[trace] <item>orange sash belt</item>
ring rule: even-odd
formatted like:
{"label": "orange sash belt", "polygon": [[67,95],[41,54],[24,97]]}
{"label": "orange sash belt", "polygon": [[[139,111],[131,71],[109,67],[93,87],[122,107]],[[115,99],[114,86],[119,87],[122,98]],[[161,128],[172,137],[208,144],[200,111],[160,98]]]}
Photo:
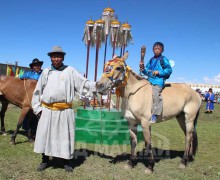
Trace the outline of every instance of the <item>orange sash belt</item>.
{"label": "orange sash belt", "polygon": [[54,110],[61,110],[68,109],[72,109],[73,102],[65,103],[60,102],[52,103],[46,103],[42,101],[41,104],[43,106],[49,109]]}

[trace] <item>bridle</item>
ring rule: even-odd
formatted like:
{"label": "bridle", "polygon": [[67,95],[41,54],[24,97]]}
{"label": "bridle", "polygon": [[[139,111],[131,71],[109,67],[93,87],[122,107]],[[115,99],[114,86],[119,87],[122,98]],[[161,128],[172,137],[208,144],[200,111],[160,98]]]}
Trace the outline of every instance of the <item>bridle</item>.
{"label": "bridle", "polygon": [[[111,60],[106,63],[105,65],[104,72],[102,76],[102,77],[109,78],[111,80],[112,84],[111,88],[116,87],[117,89],[123,87],[127,84],[127,82],[131,69],[123,60],[119,59],[116,58],[116,59]],[[116,79],[113,78],[114,74],[114,71],[119,67],[123,67],[122,75],[119,78],[118,75]],[[117,65],[119,66],[116,66]]]}

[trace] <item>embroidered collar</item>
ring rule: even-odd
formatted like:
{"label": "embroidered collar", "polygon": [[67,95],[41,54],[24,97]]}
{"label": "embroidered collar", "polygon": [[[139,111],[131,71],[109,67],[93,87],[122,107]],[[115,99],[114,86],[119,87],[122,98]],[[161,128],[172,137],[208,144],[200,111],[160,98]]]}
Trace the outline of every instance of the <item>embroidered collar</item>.
{"label": "embroidered collar", "polygon": [[68,67],[67,65],[62,64],[62,66],[57,69],[51,64],[51,68],[52,70],[56,70],[61,71]]}

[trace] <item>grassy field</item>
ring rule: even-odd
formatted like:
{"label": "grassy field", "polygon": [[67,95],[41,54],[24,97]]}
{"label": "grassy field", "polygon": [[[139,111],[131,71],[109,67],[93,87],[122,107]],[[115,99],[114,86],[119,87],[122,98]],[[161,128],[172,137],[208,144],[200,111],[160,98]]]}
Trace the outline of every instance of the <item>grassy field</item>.
{"label": "grassy field", "polygon": [[33,144],[28,142],[23,130],[20,131],[16,139],[17,144],[14,146],[10,144],[10,135],[13,131],[16,125],[20,110],[12,105],[7,112],[5,122],[8,135],[6,136],[0,135],[0,179],[51,179],[137,179],[208,179],[220,179],[220,155],[219,151],[220,147],[220,105],[216,104],[214,114],[205,114],[204,105],[199,118],[197,129],[199,144],[197,155],[194,162],[190,163],[185,170],[178,168],[184,148],[185,141],[184,136],[177,123],[176,120],[173,120],[153,125],[152,129],[153,141],[153,151],[155,155],[156,162],[153,174],[148,176],[144,172],[145,167],[141,156],[143,148],[143,142],[139,142],[137,149],[139,156],[137,167],[128,171],[124,169],[124,165],[127,163],[130,151],[130,146],[126,145],[117,146],[119,145],[110,146],[79,143],[75,143],[75,157],[72,162],[75,170],[71,173],[65,172],[60,161],[56,159],[52,159],[50,162],[51,165],[56,165],[48,168],[43,172],[37,172],[36,169],[41,160],[41,156],[33,152]]}

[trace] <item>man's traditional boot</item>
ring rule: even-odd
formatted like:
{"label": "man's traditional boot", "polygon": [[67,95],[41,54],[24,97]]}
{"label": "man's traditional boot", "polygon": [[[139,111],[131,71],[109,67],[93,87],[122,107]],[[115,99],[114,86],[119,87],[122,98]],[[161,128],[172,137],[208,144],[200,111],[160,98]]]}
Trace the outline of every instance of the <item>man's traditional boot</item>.
{"label": "man's traditional boot", "polygon": [[39,168],[38,166],[37,171],[44,171],[47,167],[49,160],[49,156],[47,156],[44,154],[42,154],[42,163],[40,163]]}
{"label": "man's traditional boot", "polygon": [[71,165],[71,160],[68,160],[64,159],[64,169],[68,172],[73,172],[73,169]]}

